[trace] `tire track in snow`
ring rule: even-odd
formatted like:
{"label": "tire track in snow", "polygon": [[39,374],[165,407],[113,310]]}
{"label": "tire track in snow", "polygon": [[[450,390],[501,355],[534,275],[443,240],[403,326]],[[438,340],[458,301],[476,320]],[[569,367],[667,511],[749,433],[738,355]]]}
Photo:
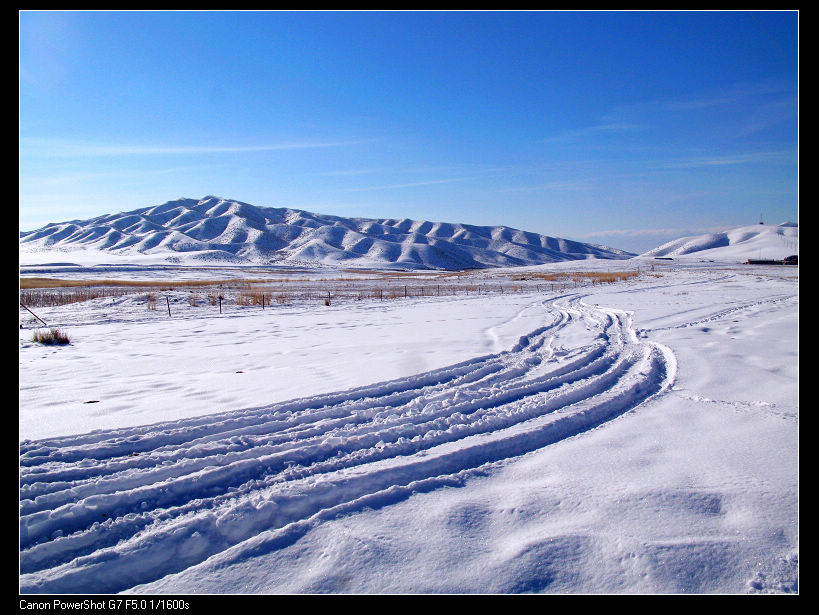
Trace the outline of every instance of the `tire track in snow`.
{"label": "tire track in snow", "polygon": [[720,320],[747,312],[754,311],[764,306],[775,306],[781,303],[786,303],[798,300],[798,295],[779,295],[748,303],[743,303],[723,309],[717,311],[711,314],[692,321],[686,322],[678,325],[665,327],[658,327],[652,330],[665,330],[687,328],[696,326]]}
{"label": "tire track in snow", "polygon": [[637,338],[628,312],[587,305],[575,294],[553,300],[553,322],[522,337],[512,349],[421,374],[346,391],[250,409],[145,426],[21,443],[20,452],[20,580],[22,592],[118,592],[200,564],[211,556],[301,524],[398,492],[444,484],[454,476],[547,446],[616,417],[671,386],[677,369],[673,355],[667,348]]}

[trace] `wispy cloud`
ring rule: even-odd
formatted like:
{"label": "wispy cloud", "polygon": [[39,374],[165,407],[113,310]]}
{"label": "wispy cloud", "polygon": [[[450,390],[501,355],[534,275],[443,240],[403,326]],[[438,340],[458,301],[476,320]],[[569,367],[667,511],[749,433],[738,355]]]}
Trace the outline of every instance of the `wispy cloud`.
{"label": "wispy cloud", "polygon": [[380,190],[384,190],[416,187],[443,184],[477,179],[476,175],[469,177],[465,177],[449,178],[436,180],[432,180],[384,185],[347,188],[346,191],[359,191]]}
{"label": "wispy cloud", "polygon": [[66,157],[151,155],[186,155],[232,153],[243,153],[341,147],[359,145],[376,141],[372,139],[344,141],[314,141],[294,142],[254,145],[145,145],[123,144],[104,144],[66,140],[29,137],[20,139],[21,149],[33,153],[51,156]]}
{"label": "wispy cloud", "polygon": [[683,97],[671,99],[667,99],[653,103],[666,109],[674,111],[692,111],[727,105],[733,105],[746,100],[772,95],[780,95],[792,91],[786,84],[770,81],[765,81],[757,83],[738,83],[724,88],[720,91],[698,96]]}
{"label": "wispy cloud", "polygon": [[639,124],[615,121],[586,127],[565,132],[561,134],[541,139],[543,143],[565,142],[583,139],[584,138],[609,134],[616,134],[634,131],[642,128]]}
{"label": "wispy cloud", "polygon": [[641,254],[666,243],[680,238],[722,232],[735,227],[729,226],[712,227],[678,227],[656,228],[610,229],[571,235],[571,239],[606,245],[613,245],[637,254]]}
{"label": "wispy cloud", "polygon": [[387,173],[395,175],[441,174],[466,173],[473,175],[481,174],[486,175],[515,171],[515,167],[479,167],[459,165],[461,166],[451,165],[452,166],[392,167],[362,168],[342,169],[318,173],[323,176],[353,176],[380,173]]}
{"label": "wispy cloud", "polygon": [[141,180],[151,177],[193,172],[202,173],[225,167],[217,164],[200,166],[166,167],[155,169],[134,169],[92,172],[80,171],[27,176],[20,179],[31,185],[35,185],[39,188],[51,187],[72,186],[87,182],[96,182],[112,180],[122,181],[135,180]]}
{"label": "wispy cloud", "polygon": [[745,137],[777,125],[796,119],[798,115],[798,100],[788,97],[788,98],[771,102],[754,107],[752,111],[748,114],[743,123],[737,130],[733,136],[737,138]]}
{"label": "wispy cloud", "polygon": [[700,234],[720,232],[732,227],[726,226],[720,226],[716,227],[680,228],[627,229],[612,229],[573,235],[578,238],[610,237],[629,238],[652,237],[659,236],[682,237]]}
{"label": "wispy cloud", "polygon": [[320,175],[326,176],[337,177],[355,176],[372,174],[377,173],[383,171],[383,169],[371,168],[367,169],[352,169],[332,171],[321,173]]}
{"label": "wispy cloud", "polygon": [[654,167],[679,169],[684,168],[696,168],[765,163],[776,163],[783,164],[794,163],[798,160],[796,152],[787,151],[757,152],[716,156],[697,157],[678,159],[656,163]]}
{"label": "wispy cloud", "polygon": [[[701,139],[704,135],[698,132],[703,126],[708,128],[708,139],[727,141],[742,138],[795,119],[798,114],[798,93],[795,85],[787,82],[770,80],[753,83],[737,83],[676,97],[657,98],[621,105],[613,108],[599,117],[599,127],[624,128],[639,124],[644,128],[643,133],[651,139],[656,139],[657,135],[664,134],[674,140],[681,136],[694,135]],[[592,127],[576,133],[578,137],[594,134]]]}
{"label": "wispy cloud", "polygon": [[587,181],[558,181],[554,182],[548,182],[532,185],[513,186],[499,190],[505,192],[526,192],[549,191],[566,191],[571,192],[587,190],[591,188],[591,182]]}

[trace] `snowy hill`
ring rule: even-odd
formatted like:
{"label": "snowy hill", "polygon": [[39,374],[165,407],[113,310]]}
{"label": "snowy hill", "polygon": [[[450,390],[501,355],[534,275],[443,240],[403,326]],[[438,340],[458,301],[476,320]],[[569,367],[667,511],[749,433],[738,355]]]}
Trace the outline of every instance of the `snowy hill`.
{"label": "snowy hill", "polygon": [[694,257],[733,262],[739,262],[749,259],[782,259],[790,255],[798,254],[798,224],[791,222],[786,222],[776,226],[760,224],[745,226],[723,232],[684,237],[671,241],[641,255],[648,257]]}
{"label": "snowy hill", "polygon": [[133,211],[47,225],[41,229],[20,233],[20,253],[30,257],[69,252],[72,259],[84,253],[95,258],[124,257],[153,257],[163,262],[187,264],[227,263],[246,264],[313,264],[424,269],[458,269],[528,265],[593,258],[614,259],[628,258],[634,255],[620,250],[526,232],[503,226],[493,227],[411,220],[347,218],[285,208],[258,207],[237,201],[208,196],[200,200],[184,198]]}

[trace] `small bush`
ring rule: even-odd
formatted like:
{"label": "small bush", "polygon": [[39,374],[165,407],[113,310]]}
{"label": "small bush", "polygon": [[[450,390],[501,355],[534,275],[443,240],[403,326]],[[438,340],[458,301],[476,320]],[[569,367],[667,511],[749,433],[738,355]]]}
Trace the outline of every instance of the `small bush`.
{"label": "small bush", "polygon": [[52,345],[58,344],[59,345],[70,344],[70,339],[67,333],[57,328],[53,328],[44,331],[42,330],[35,330],[31,341],[43,344]]}

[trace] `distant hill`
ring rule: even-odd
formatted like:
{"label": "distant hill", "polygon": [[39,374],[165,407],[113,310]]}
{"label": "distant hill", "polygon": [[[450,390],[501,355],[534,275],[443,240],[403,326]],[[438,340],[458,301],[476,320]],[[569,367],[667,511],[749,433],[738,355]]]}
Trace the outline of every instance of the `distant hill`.
{"label": "distant hill", "polygon": [[721,261],[744,261],[748,259],[782,259],[790,255],[798,254],[798,224],[791,222],[786,222],[779,225],[765,225],[761,224],[745,226],[722,232],[685,237],[671,241],[641,255],[645,257],[692,257],[710,259]]}
{"label": "distant hill", "polygon": [[37,230],[20,233],[20,254],[46,256],[60,260],[71,260],[71,254],[90,253],[103,259],[107,256],[149,256],[167,263],[194,264],[249,264],[336,265],[359,267],[456,270],[461,269],[541,264],[559,261],[589,259],[624,259],[635,255],[620,250],[527,232],[503,226],[487,226],[410,220],[350,218],[318,214],[295,209],[259,207],[233,200],[208,196],[200,200],[184,198],[133,211],[47,225]]}

